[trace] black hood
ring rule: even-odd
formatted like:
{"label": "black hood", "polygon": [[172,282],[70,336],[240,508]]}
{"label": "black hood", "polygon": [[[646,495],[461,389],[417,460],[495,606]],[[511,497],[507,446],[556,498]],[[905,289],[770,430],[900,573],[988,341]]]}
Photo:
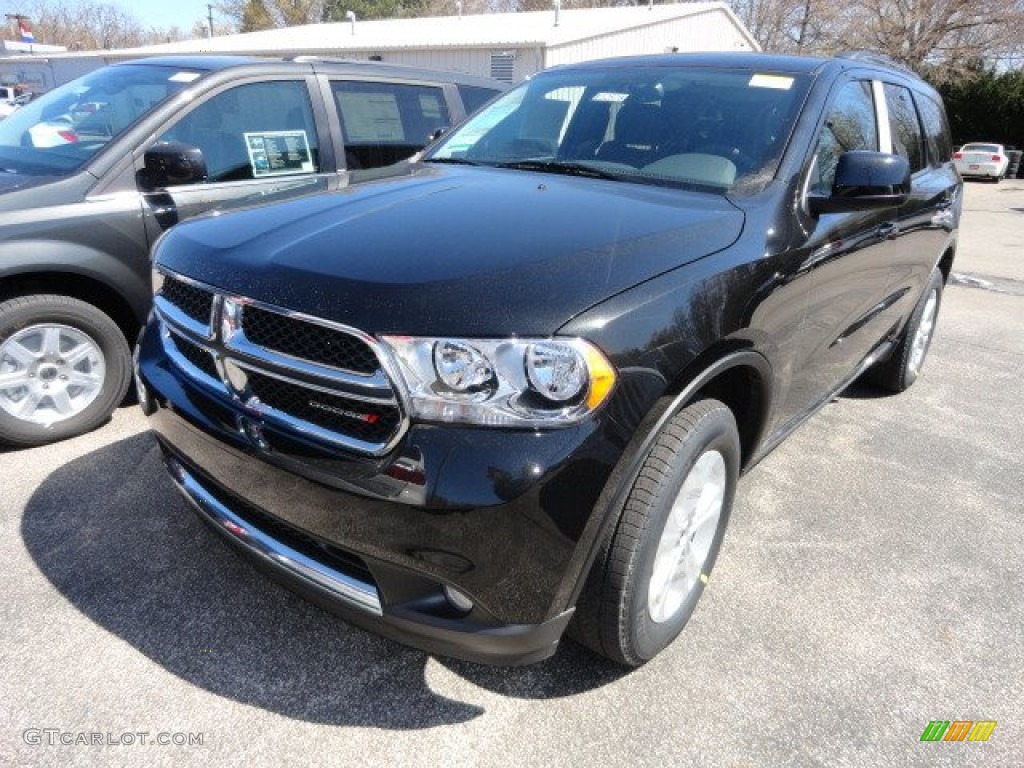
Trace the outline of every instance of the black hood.
{"label": "black hood", "polygon": [[723,197],[628,183],[499,169],[423,167],[412,175],[349,187],[344,191],[183,223],[162,239],[156,257],[163,266],[228,291],[340,322],[371,332],[473,336],[553,333],[571,317],[613,295],[664,272],[727,247],[740,235],[744,215]]}

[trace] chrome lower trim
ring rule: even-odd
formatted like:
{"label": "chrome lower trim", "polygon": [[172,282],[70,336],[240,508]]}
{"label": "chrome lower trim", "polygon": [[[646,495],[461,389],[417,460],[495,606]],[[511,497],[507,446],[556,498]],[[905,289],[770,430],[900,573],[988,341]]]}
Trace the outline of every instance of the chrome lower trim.
{"label": "chrome lower trim", "polygon": [[234,513],[223,504],[176,460],[169,459],[168,464],[178,488],[200,513],[227,537],[273,566],[322,590],[358,609],[377,616],[382,616],[380,597],[375,587],[317,562],[268,535]]}

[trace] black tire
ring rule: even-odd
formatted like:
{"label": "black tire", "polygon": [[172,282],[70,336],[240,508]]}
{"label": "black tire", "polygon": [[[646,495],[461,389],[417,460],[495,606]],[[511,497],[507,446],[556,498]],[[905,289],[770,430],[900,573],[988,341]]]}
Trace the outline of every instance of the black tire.
{"label": "black tire", "polygon": [[[625,666],[638,666],[650,660],[674,640],[694,612],[721,546],[733,502],[741,457],[738,433],[733,413],[721,402],[709,399],[695,402],[672,417],[656,438],[631,489],[614,529],[606,540],[583,589],[569,634],[572,638],[597,653]],[[674,546],[664,550],[667,556],[659,559],[659,545],[685,481],[690,478],[699,460],[702,467],[712,464],[722,474],[701,488],[702,494],[710,489],[712,508],[721,490],[718,518],[697,529],[684,546],[683,542],[692,529],[687,524]],[[672,601],[659,602],[657,596],[667,594],[664,589],[651,593],[655,562],[673,561],[674,551],[682,544],[681,556],[701,536],[690,562],[694,567],[703,554],[699,569],[691,568]]]}
{"label": "black tire", "polygon": [[[877,364],[868,371],[868,379],[877,385],[893,392],[900,393],[911,387],[919,375],[932,341],[941,301],[943,289],[942,274],[935,269],[930,276],[925,288],[899,339],[898,343],[889,358]],[[926,338],[919,338],[918,334],[922,327],[922,321],[926,319],[926,313],[930,315]],[[929,303],[934,296],[934,306],[929,310]],[[920,348],[915,356],[915,340]]]}
{"label": "black tire", "polygon": [[[102,311],[80,300],[60,295],[28,295],[0,302],[0,443],[19,448],[40,445],[83,433],[104,423],[124,397],[131,379],[131,358],[129,346],[119,327]],[[44,329],[57,329],[56,352],[46,353],[42,348]],[[103,356],[91,354],[78,361],[60,359],[65,356],[71,358],[76,350],[89,351],[89,344]],[[36,404],[28,417],[16,412],[20,401],[32,406],[26,398],[34,398]],[[60,390],[70,397],[60,403],[52,394]],[[36,357],[30,361],[25,353],[33,350]],[[75,378],[91,382],[75,386]],[[19,384],[14,379],[28,381],[32,383]]]}

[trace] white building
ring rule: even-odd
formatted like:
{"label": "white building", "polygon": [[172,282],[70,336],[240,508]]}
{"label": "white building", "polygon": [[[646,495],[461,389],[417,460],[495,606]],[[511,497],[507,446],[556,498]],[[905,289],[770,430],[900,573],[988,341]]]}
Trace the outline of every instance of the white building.
{"label": "white building", "polygon": [[695,2],[664,5],[647,5],[606,8],[363,21],[308,25],[152,46],[116,53],[128,57],[175,53],[260,54],[282,56],[309,55],[363,59],[374,58],[394,63],[495,77],[515,82],[550,66],[606,57],[674,51],[710,51],[759,50],[756,41],[724,2]]}
{"label": "white building", "polygon": [[317,24],[178,42],[132,49],[41,55],[0,56],[0,81],[26,84],[34,91],[45,91],[96,68],[121,60],[169,54],[209,54],[336,57],[381,60],[393,63],[474,74],[515,82],[550,66],[600,58],[671,51],[714,51],[759,50],[756,41],[724,2],[691,2],[665,5],[645,5],[608,8],[416,18]]}

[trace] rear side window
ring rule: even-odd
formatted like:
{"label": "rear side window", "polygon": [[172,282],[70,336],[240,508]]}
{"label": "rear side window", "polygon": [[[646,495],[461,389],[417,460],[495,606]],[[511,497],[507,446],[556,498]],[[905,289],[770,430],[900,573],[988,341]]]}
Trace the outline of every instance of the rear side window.
{"label": "rear side window", "polygon": [[346,158],[346,167],[351,170],[381,167],[406,159],[424,147],[439,129],[450,127],[451,121],[442,89],[434,86],[372,82],[336,81],[331,83],[335,102],[342,126]]}
{"label": "rear side window", "polygon": [[866,81],[855,81],[844,84],[839,90],[822,126],[815,149],[816,161],[809,189],[815,194],[830,195],[840,154],[854,150],[878,150],[878,134],[874,103],[870,83]]}
{"label": "rear side window", "polygon": [[950,133],[944,110],[939,103],[927,96],[915,93],[915,98],[923,121],[928,154],[928,163],[933,166],[938,166],[950,160],[953,151]]}
{"label": "rear side window", "polygon": [[473,113],[501,91],[480,87],[464,85],[458,85],[457,88],[467,114]]}
{"label": "rear side window", "polygon": [[925,168],[924,147],[919,119],[909,89],[891,84],[883,84],[889,115],[893,146],[893,152],[907,159],[913,173]]}

